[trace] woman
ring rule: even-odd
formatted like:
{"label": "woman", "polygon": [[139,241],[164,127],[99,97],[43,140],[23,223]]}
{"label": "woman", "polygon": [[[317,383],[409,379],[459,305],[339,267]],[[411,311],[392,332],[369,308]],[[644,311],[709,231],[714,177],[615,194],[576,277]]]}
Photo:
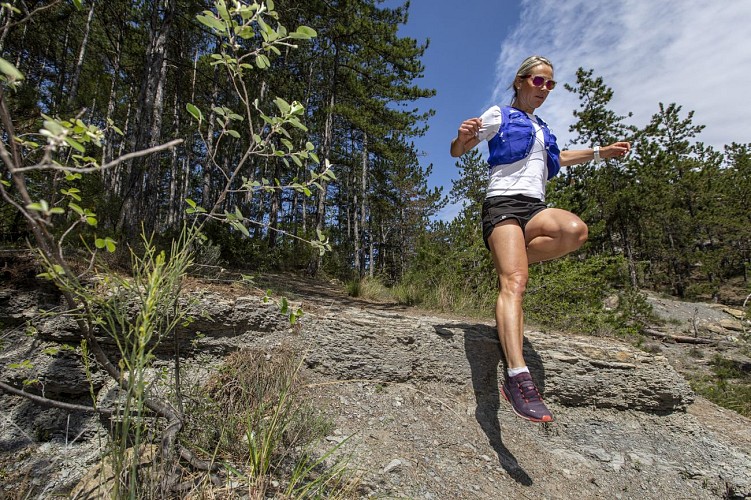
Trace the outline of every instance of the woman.
{"label": "woman", "polygon": [[541,56],[531,56],[521,64],[511,85],[514,95],[511,106],[493,106],[480,117],[466,120],[460,125],[457,136],[451,142],[451,155],[458,158],[484,140],[488,140],[490,175],[486,198],[482,210],[483,236],[491,254],[501,283],[495,311],[498,334],[507,365],[507,376],[501,392],[517,415],[535,422],[549,422],[553,419],[532,379],[523,356],[523,320],[522,301],[528,277],[529,264],[558,258],[578,249],[587,239],[589,229],[579,217],[570,212],[545,206],[545,186],[547,181],[558,173],[560,167],[627,155],[631,145],[624,141],[590,149],[560,151],[547,124],[533,114],[545,101],[556,85],[551,62]]}

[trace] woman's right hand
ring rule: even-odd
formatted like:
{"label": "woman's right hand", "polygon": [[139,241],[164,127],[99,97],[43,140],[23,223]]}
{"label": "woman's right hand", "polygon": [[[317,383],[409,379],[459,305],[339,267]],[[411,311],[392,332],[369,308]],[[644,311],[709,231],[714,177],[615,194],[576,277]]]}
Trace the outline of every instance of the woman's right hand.
{"label": "woman's right hand", "polygon": [[458,138],[463,142],[467,142],[469,139],[476,138],[482,125],[482,120],[479,118],[471,118],[464,121],[460,126],[458,130]]}
{"label": "woman's right hand", "polygon": [[455,157],[459,157],[474,147],[480,142],[477,135],[482,125],[482,120],[479,118],[471,118],[462,122],[458,130],[457,137],[451,142],[451,155]]}

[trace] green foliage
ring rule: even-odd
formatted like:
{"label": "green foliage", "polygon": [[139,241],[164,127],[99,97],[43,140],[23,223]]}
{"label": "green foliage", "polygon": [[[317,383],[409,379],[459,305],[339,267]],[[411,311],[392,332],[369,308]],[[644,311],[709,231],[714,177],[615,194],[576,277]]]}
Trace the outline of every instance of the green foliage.
{"label": "green foliage", "polygon": [[705,397],[714,403],[737,412],[747,417],[751,417],[751,374],[747,371],[742,371],[740,363],[716,355],[711,364],[713,376],[697,376],[690,381],[693,389],[699,394]]}
{"label": "green foliage", "polygon": [[104,273],[100,275],[100,288],[93,290],[83,287],[76,290],[77,295],[85,297],[95,317],[93,322],[114,341],[119,351],[120,367],[127,383],[121,396],[121,404],[114,420],[113,439],[111,443],[110,456],[116,477],[124,476],[129,478],[127,482],[115,481],[113,485],[113,497],[138,496],[143,490],[143,478],[140,474],[138,460],[127,460],[129,447],[138,451],[149,439],[145,434],[148,430],[146,415],[149,379],[147,373],[155,358],[154,352],[162,340],[174,332],[175,327],[183,322],[187,315],[187,304],[178,300],[183,280],[193,258],[186,243],[191,234],[185,233],[181,239],[173,242],[169,254],[154,247],[150,240],[144,237],[143,242],[145,251],[143,255],[132,254],[132,277],[122,277],[114,273]]}
{"label": "green foliage", "polygon": [[365,299],[366,300],[376,302],[391,302],[395,301],[395,297],[393,291],[384,285],[383,280],[376,278],[369,278],[368,277],[358,280],[353,280],[347,283],[346,287],[348,295]]}
{"label": "green foliage", "polygon": [[[627,287],[615,288],[617,284],[627,283],[627,264],[624,258],[617,257],[593,257],[583,260],[568,258],[533,266],[530,270],[530,277],[524,301],[525,316],[532,323],[548,328],[585,334],[637,334],[639,325],[651,315],[651,309],[642,295]],[[609,302],[618,305],[606,307],[604,302],[610,298]]]}

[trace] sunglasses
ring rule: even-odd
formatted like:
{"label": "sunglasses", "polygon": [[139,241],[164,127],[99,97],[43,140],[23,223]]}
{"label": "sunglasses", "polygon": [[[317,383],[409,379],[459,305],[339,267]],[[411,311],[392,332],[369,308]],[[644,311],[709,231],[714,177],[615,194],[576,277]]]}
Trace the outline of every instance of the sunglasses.
{"label": "sunglasses", "polygon": [[541,88],[545,87],[548,91],[552,91],[556,87],[556,82],[551,79],[547,79],[542,76],[536,75],[538,76],[530,75],[525,75],[521,78],[531,78],[532,84],[536,87]]}

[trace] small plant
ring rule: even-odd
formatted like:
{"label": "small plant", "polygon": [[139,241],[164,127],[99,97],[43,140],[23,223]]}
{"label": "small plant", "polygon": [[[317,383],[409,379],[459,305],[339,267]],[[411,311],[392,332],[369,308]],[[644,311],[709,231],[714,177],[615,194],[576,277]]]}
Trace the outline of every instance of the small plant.
{"label": "small plant", "polygon": [[220,461],[235,481],[245,483],[258,498],[281,493],[287,498],[321,498],[337,497],[349,488],[344,461],[337,459],[331,464],[327,464],[341,444],[322,452],[313,452],[314,447],[331,429],[331,425],[321,418],[306,399],[299,358],[290,348],[280,347],[269,353],[249,349],[236,352],[227,357],[222,367],[191,400],[196,403],[187,412],[191,417],[183,437],[204,451],[207,460]]}
{"label": "small plant", "polygon": [[690,381],[692,388],[698,393],[718,405],[732,410],[747,417],[751,417],[751,374],[742,371],[737,363],[717,355],[711,362],[713,376],[696,377]]}

